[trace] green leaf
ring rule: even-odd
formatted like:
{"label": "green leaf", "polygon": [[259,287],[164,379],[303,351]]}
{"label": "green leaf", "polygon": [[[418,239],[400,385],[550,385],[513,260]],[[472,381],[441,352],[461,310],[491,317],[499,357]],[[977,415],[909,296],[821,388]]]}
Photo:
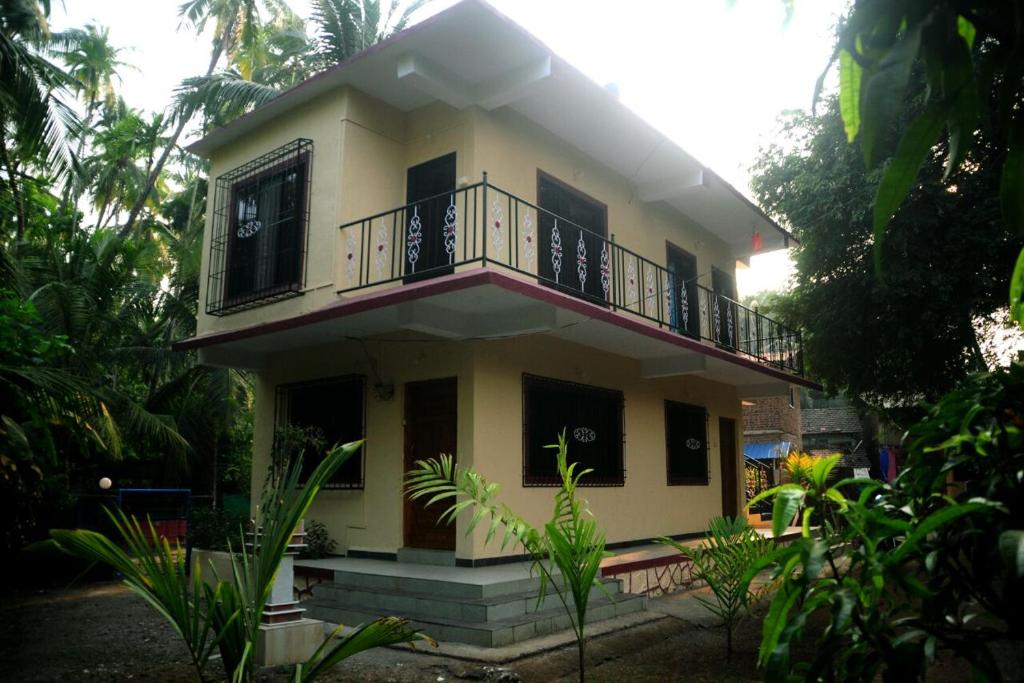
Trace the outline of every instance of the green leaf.
{"label": "green leaf", "polygon": [[812,468],[811,475],[811,481],[818,490],[823,489],[828,476],[841,458],[840,454],[829,455],[816,460]]}
{"label": "green leaf", "polygon": [[848,142],[853,142],[859,130],[861,122],[859,105],[860,101],[862,75],[863,69],[848,50],[842,49],[839,54],[840,93],[839,97],[840,109]]}
{"label": "green leaf", "polygon": [[780,537],[793,520],[806,495],[806,491],[802,487],[795,485],[787,485],[780,488],[773,504],[772,521],[773,536]]}
{"label": "green leaf", "polygon": [[999,538],[999,551],[1004,560],[1017,578],[1024,577],[1024,530],[1007,530],[1002,533]]}
{"label": "green leaf", "polygon": [[1019,254],[1011,279],[1010,288],[1010,296],[1009,300],[1011,317],[1024,329],[1024,248]]}
{"label": "green leaf", "polygon": [[897,37],[894,44],[885,54],[876,66],[868,71],[862,87],[861,110],[861,143],[866,165],[870,168],[875,166],[879,157],[878,142],[891,128],[901,107],[903,97],[921,42],[921,24],[917,24]]}
{"label": "green leaf", "polygon": [[874,241],[874,254],[876,269],[881,270],[881,248],[889,221],[912,187],[921,166],[942,132],[945,122],[945,110],[938,106],[931,106],[913,121],[900,141],[895,155],[886,169],[875,196],[873,229]]}
{"label": "green leaf", "polygon": [[969,49],[973,48],[976,33],[976,29],[973,23],[961,15],[957,19],[957,24],[958,34],[963,37],[966,44]]}
{"label": "green leaf", "polygon": [[893,551],[892,558],[893,562],[897,564],[907,558],[908,555],[916,550],[918,544],[930,534],[938,530],[945,525],[963,517],[977,513],[990,511],[994,509],[994,505],[986,502],[970,502],[968,503],[957,503],[941,509],[929,515],[907,536],[906,540]]}
{"label": "green leaf", "polygon": [[970,49],[962,43],[955,43],[951,53],[944,54],[942,67],[944,75],[943,95],[950,107],[948,152],[943,177],[944,182],[961,166],[971,148],[978,125],[979,111],[980,107],[974,66]]}

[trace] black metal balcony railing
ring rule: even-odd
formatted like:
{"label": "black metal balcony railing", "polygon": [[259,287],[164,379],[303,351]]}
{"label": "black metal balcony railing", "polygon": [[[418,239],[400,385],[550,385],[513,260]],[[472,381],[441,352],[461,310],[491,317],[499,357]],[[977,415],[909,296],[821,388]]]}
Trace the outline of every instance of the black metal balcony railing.
{"label": "black metal balcony railing", "polygon": [[803,375],[800,333],[692,280],[685,280],[658,264],[602,236],[490,184],[484,174],[484,181],[342,225],[345,259],[342,292],[400,281],[411,282],[453,272],[455,267],[471,263],[494,264],[537,279],[541,283],[591,302],[633,314],[668,329],[796,374]]}

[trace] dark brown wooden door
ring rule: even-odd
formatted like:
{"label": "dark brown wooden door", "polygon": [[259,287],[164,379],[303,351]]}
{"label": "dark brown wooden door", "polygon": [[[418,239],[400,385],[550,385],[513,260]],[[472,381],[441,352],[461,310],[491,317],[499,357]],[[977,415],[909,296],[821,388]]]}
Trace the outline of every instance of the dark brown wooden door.
{"label": "dark brown wooden door", "polygon": [[724,418],[719,418],[719,432],[722,490],[722,515],[727,516],[734,516],[738,514],[737,486],[737,465],[736,423],[734,419]]}
{"label": "dark brown wooden door", "polygon": [[[446,212],[453,198],[451,194],[456,187],[456,154],[452,153],[407,169],[407,203],[410,207],[405,218],[403,241],[405,282],[412,282],[453,272],[451,265],[453,258],[446,252],[443,233]],[[408,244],[410,226],[414,218],[418,218],[420,243],[415,250],[409,251]]]}
{"label": "dark brown wooden door", "polygon": [[[435,458],[442,454],[450,454],[454,457],[456,452],[457,408],[457,378],[448,378],[405,384],[405,471],[412,469],[416,460]],[[405,498],[404,525],[404,543],[406,547],[448,550],[455,550],[455,526],[451,524],[438,524],[439,518],[450,502],[440,502],[425,508],[425,499],[414,501]]]}

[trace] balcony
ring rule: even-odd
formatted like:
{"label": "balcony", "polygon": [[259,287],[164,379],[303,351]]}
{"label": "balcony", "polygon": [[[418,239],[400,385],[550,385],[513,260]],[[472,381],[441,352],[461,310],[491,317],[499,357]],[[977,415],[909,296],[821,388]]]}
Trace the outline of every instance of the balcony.
{"label": "balcony", "polygon": [[692,279],[684,279],[662,266],[599,234],[518,197],[489,182],[485,173],[481,182],[341,225],[344,258],[341,293],[413,283],[454,273],[469,266],[504,269],[584,301],[798,377],[804,376],[801,334]]}

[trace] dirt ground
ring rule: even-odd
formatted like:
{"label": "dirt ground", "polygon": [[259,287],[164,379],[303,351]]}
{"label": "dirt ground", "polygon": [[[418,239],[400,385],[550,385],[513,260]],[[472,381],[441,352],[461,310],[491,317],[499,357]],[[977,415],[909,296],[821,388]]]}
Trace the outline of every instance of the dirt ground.
{"label": "dirt ground", "polygon": [[[0,679],[7,681],[166,681],[170,683],[193,680],[187,653],[174,631],[140,599],[119,584],[100,584],[71,590],[45,592],[6,601],[0,608]],[[754,662],[761,626],[755,619],[740,624],[736,636],[737,649],[730,661],[724,657],[724,634],[719,628],[705,628],[669,617],[593,639],[588,646],[588,681],[760,681]],[[400,649],[384,649],[363,653],[339,665],[327,679],[333,681],[379,681],[443,683],[447,681],[576,681],[576,651],[567,647],[497,666]],[[952,664],[934,672],[930,680],[966,680],[969,675],[963,668]],[[287,669],[262,671],[261,681],[286,681]]]}

